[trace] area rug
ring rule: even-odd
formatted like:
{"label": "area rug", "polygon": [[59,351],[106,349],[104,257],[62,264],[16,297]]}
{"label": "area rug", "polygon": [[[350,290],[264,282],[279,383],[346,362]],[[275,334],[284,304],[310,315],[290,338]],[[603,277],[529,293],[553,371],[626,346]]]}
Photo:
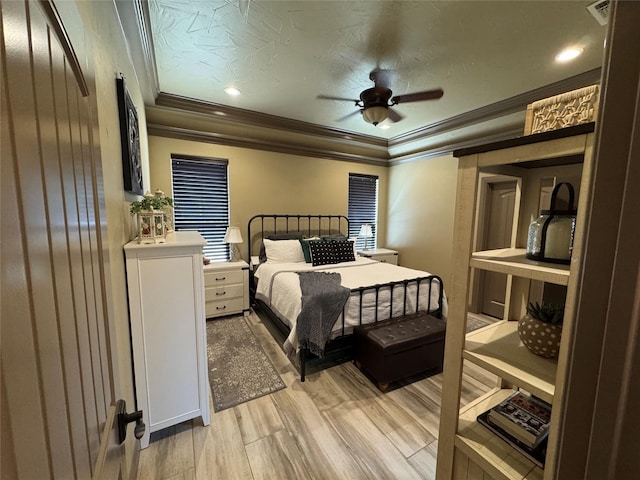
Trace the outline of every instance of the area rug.
{"label": "area rug", "polygon": [[488,325],[494,322],[488,320],[474,315],[469,312],[467,319],[467,324],[466,333],[468,333]]}
{"label": "area rug", "polygon": [[235,316],[221,319],[207,321],[207,344],[209,379],[213,400],[214,410],[218,412],[285,388],[285,385],[247,324],[244,316]]}

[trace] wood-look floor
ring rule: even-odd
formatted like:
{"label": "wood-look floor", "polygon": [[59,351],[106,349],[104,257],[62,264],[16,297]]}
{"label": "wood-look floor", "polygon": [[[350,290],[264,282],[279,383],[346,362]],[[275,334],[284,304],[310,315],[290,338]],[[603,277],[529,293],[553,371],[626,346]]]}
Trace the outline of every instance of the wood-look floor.
{"label": "wood-look floor", "polygon": [[[436,460],[442,374],[422,379],[382,394],[350,361],[309,375],[302,384],[298,375],[257,314],[252,313],[246,320],[287,386],[285,389],[220,412],[212,412],[211,424],[204,428],[198,419],[152,434],[150,446],[141,451],[138,472],[139,480],[218,479],[232,480],[287,479],[434,479]],[[496,385],[496,378],[471,365],[466,365],[463,380],[463,402],[470,401]]]}

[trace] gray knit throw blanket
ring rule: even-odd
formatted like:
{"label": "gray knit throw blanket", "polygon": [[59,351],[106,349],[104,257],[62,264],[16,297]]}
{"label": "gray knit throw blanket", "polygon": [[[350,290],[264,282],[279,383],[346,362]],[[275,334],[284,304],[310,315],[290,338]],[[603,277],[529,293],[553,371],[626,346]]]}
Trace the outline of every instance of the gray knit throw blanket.
{"label": "gray knit throw blanket", "polygon": [[308,348],[310,352],[320,357],[324,356],[325,343],[330,339],[331,330],[342,311],[350,293],[349,289],[341,286],[341,277],[339,273],[319,272],[312,271],[310,272],[299,272],[302,301],[301,311],[297,319],[296,332],[300,348]]}

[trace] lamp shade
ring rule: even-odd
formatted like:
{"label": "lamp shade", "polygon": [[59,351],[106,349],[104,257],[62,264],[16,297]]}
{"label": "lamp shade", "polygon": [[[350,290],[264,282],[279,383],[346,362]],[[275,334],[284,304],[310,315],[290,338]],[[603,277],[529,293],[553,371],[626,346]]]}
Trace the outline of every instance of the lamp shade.
{"label": "lamp shade", "polygon": [[235,244],[244,242],[243,241],[239,226],[231,226],[227,228],[224,238],[225,243]]}
{"label": "lamp shade", "polygon": [[365,121],[374,125],[376,125],[386,119],[388,115],[388,108],[384,106],[371,106],[373,107],[366,108],[361,112]]}
{"label": "lamp shade", "polygon": [[370,224],[363,224],[360,229],[359,236],[366,238],[370,238],[373,237],[372,228]]}

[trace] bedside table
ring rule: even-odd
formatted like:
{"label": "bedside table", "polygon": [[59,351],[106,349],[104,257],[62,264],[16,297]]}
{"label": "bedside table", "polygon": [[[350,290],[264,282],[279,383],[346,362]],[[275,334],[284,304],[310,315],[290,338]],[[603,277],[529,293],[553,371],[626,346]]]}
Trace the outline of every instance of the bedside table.
{"label": "bedside table", "polygon": [[210,318],[239,313],[249,314],[250,309],[249,302],[249,265],[243,261],[235,262],[214,262],[204,266],[205,302],[205,317]]}
{"label": "bedside table", "polygon": [[381,248],[376,248],[378,249],[362,250],[357,252],[359,256],[372,259],[380,262],[393,264],[398,266],[398,253],[397,251]]}

